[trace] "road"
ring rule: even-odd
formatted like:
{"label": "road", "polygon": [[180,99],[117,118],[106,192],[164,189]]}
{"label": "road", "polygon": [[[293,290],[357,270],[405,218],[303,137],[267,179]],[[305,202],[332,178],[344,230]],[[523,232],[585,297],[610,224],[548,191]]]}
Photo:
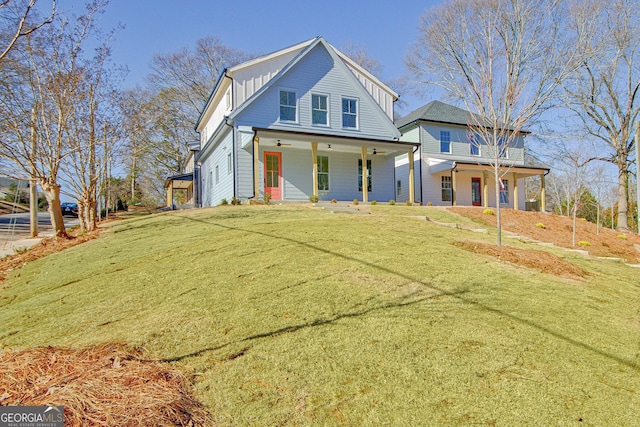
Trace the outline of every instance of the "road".
{"label": "road", "polygon": [[[0,248],[6,242],[10,242],[30,237],[30,213],[17,213],[15,214],[0,215]],[[52,228],[50,220],[50,216],[48,212],[38,212],[38,228],[39,234],[50,234]],[[78,217],[64,217],[65,225],[68,228],[78,224]]]}

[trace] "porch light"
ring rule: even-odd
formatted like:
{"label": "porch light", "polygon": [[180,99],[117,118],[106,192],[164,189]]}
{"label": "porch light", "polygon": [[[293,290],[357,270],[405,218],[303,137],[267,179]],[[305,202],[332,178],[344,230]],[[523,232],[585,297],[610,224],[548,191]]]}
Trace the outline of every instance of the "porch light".
{"label": "porch light", "polygon": [[331,150],[331,144],[328,144],[328,148],[326,149]]}
{"label": "porch light", "polygon": [[376,155],[377,153],[376,149],[374,147],[373,151],[373,155]]}

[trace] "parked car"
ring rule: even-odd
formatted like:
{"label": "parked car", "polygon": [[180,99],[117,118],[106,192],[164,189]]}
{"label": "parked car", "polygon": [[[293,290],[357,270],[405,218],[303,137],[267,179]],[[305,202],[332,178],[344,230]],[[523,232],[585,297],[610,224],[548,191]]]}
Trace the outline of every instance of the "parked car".
{"label": "parked car", "polygon": [[61,208],[63,217],[65,215],[78,216],[78,207],[77,203],[76,203],[64,202],[66,203],[61,203]]}

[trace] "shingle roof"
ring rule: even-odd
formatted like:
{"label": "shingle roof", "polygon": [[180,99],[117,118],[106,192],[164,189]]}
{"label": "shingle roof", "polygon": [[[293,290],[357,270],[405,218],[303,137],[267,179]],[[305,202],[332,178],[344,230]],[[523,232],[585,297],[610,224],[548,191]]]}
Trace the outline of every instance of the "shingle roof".
{"label": "shingle roof", "polygon": [[472,113],[466,110],[438,101],[432,101],[408,114],[408,115],[396,121],[395,125],[399,128],[417,120],[421,120],[463,125],[465,126],[469,124],[472,116]]}

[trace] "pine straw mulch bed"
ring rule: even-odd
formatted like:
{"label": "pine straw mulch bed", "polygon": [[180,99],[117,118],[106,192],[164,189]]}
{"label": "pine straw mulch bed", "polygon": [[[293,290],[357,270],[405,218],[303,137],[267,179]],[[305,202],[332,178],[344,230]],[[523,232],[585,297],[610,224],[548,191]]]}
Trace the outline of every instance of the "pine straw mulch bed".
{"label": "pine straw mulch bed", "polygon": [[189,426],[193,427],[213,425],[210,416],[192,394],[190,381],[178,371],[161,362],[146,360],[140,350],[132,349],[120,344],[107,344],[86,349],[76,350],[48,347],[19,351],[0,351],[0,405],[41,406],[64,405],[65,426]]}
{"label": "pine straw mulch bed", "polygon": [[22,252],[0,259],[0,282],[2,282],[10,271],[20,268],[27,263],[49,255],[86,242],[94,239],[98,237],[101,231],[99,228],[91,232],[83,233],[78,229],[71,230],[67,238],[58,238],[60,239],[47,238],[43,239],[40,243]]}
{"label": "pine straw mulch bed", "polygon": [[588,273],[581,268],[548,252],[533,250],[520,249],[508,246],[499,246],[478,242],[464,241],[462,242],[455,242],[454,245],[474,253],[489,255],[497,258],[502,261],[535,269],[544,273],[575,279],[585,277]]}
{"label": "pine straw mulch bed", "polygon": [[[553,214],[536,212],[516,211],[512,209],[501,209],[501,221],[504,230],[532,239],[543,242],[552,243],[563,248],[586,250],[590,255],[606,257],[619,257],[631,263],[640,263],[640,236],[632,232],[625,233],[601,227],[598,234],[595,224],[578,219],[576,229],[576,241],[588,242],[591,246],[572,246],[572,218]],[[483,208],[473,207],[448,207],[450,211],[490,226],[496,226],[496,216],[484,214]],[[535,225],[544,225],[544,229]]]}

